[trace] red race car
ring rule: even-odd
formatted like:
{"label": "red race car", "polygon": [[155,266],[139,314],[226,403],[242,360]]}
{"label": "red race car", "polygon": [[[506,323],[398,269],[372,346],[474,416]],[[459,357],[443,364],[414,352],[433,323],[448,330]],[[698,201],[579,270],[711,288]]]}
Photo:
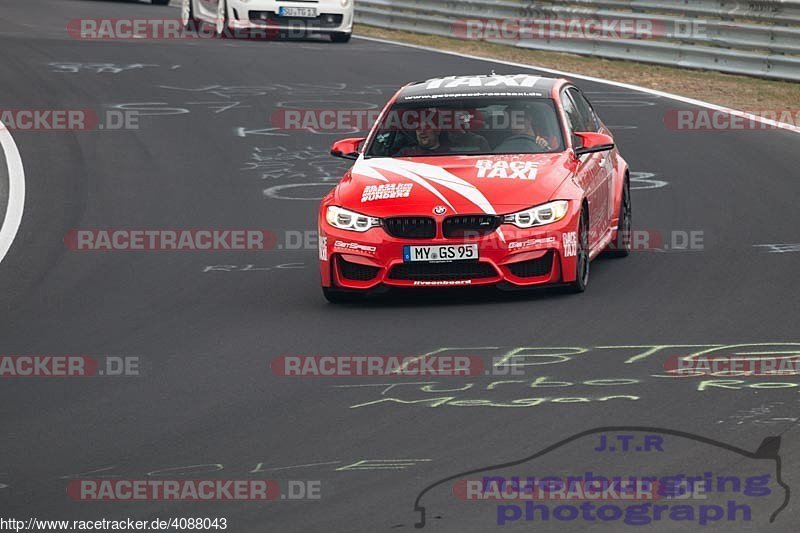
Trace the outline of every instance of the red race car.
{"label": "red race car", "polygon": [[384,109],[367,138],[350,138],[333,143],[331,155],[354,160],[354,165],[322,202],[319,214],[319,254],[323,292],[329,301],[340,302],[389,287],[445,287],[491,285],[509,289],[561,284],[573,292],[583,292],[588,284],[590,261],[603,251],[612,256],[627,256],[630,251],[631,205],[628,165],[616,150],[612,136],[581,91],[567,80],[528,75],[491,75],[485,76],[453,76],[409,84],[398,91]]}

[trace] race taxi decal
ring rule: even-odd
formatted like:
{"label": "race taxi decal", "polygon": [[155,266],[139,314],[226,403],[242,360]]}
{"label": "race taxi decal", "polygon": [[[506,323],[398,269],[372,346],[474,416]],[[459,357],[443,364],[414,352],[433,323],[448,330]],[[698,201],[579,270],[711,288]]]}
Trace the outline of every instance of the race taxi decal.
{"label": "race taxi decal", "polygon": [[530,161],[508,161],[476,160],[477,178],[493,178],[508,179],[535,180],[538,172],[538,163]]}
{"label": "race taxi decal", "polygon": [[406,198],[410,196],[413,186],[411,183],[388,183],[379,185],[368,185],[363,189],[361,201],[363,203],[378,200],[402,198]]}
{"label": "race taxi decal", "polygon": [[575,257],[577,254],[577,232],[565,232],[562,236],[562,240],[564,253],[564,257]]}
{"label": "race taxi decal", "polygon": [[364,245],[359,243],[351,242],[346,242],[338,240],[334,242],[334,248],[340,250],[354,251],[367,253],[370,254],[374,254],[377,250],[376,246],[372,246]]}
{"label": "race taxi decal", "polygon": [[319,258],[322,261],[328,261],[327,248],[327,236],[320,236],[318,240]]}
{"label": "race taxi decal", "polygon": [[430,90],[443,89],[452,89],[462,87],[480,87],[533,88],[542,77],[522,74],[509,76],[497,75],[489,77],[469,76],[453,76],[431,80],[426,84],[426,89]]}

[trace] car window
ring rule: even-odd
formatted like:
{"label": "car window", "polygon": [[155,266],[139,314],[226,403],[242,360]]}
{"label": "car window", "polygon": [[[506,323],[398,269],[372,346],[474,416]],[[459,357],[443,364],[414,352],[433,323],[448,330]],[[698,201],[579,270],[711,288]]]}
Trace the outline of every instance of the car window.
{"label": "car window", "polygon": [[583,129],[580,131],[593,132],[599,132],[599,122],[591,106],[582,93],[575,88],[569,88],[567,91],[575,105],[576,110],[579,116]]}
{"label": "car window", "polygon": [[365,153],[366,157],[417,157],[443,155],[471,155],[545,153],[564,151],[563,136],[554,100],[547,98],[515,98],[473,97],[449,100],[445,103],[396,103],[383,117],[372,140]]}
{"label": "car window", "polygon": [[580,146],[581,142],[579,138],[573,134],[576,132],[581,131],[584,126],[582,118],[570,96],[569,96],[565,90],[561,95],[561,102],[566,115],[568,124],[567,125],[572,137],[573,146]]}

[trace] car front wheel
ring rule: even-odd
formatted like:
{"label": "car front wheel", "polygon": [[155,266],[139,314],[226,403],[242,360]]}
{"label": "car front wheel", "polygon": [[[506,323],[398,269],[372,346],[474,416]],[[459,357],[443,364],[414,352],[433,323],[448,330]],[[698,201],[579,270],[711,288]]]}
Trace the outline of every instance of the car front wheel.
{"label": "car front wheel", "polygon": [[346,43],[350,41],[352,34],[344,32],[336,32],[330,34],[330,38],[332,42],[337,43]]}
{"label": "car front wheel", "polygon": [[181,23],[184,28],[189,29],[192,25],[196,24],[196,20],[194,14],[193,0],[182,0],[181,11]]}
{"label": "car front wheel", "polygon": [[352,291],[327,287],[322,287],[323,295],[327,301],[334,304],[358,302],[365,298],[361,291]]}
{"label": "car front wheel", "polygon": [[229,28],[229,24],[227,2],[226,0],[219,0],[215,26],[216,34],[219,37],[224,37],[227,29]]}
{"label": "car front wheel", "polygon": [[576,275],[576,279],[567,285],[567,291],[574,293],[580,293],[585,291],[588,285],[589,279],[590,264],[588,235],[589,231],[588,214],[585,208],[581,213],[577,237]]}
{"label": "car front wheel", "polygon": [[619,258],[626,257],[630,254],[632,247],[631,237],[632,227],[632,208],[629,182],[626,180],[623,186],[622,196],[620,204],[619,220],[616,233],[616,237],[610,244],[605,255]]}

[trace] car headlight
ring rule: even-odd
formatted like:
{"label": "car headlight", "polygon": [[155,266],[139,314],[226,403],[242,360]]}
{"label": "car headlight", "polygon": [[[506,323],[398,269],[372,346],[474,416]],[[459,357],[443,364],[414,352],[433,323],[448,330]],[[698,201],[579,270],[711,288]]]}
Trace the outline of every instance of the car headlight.
{"label": "car headlight", "polygon": [[380,226],[381,222],[379,218],[371,217],[336,206],[329,206],[326,211],[326,220],[330,225],[339,229],[360,232],[364,232],[374,227]]}
{"label": "car headlight", "polygon": [[566,216],[570,202],[563,200],[557,200],[515,213],[505,215],[503,221],[521,228],[527,228],[544,225],[556,222],[562,219]]}

